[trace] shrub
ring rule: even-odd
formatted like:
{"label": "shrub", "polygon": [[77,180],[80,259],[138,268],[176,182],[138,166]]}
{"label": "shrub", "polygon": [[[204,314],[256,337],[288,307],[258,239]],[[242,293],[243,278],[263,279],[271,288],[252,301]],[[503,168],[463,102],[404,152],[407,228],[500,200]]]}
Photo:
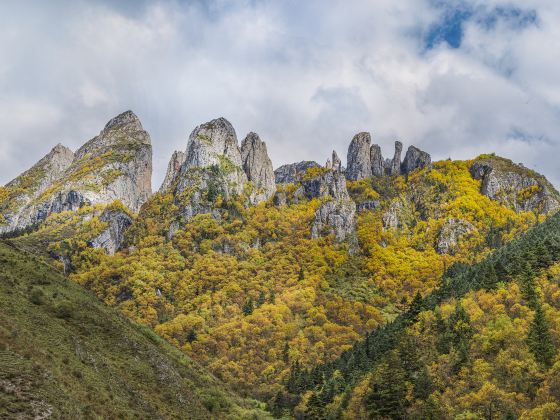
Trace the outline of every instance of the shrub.
{"label": "shrub", "polygon": [[67,301],[68,300],[64,300],[62,301],[57,303],[54,308],[55,312],[55,313],[58,318],[67,319],[72,317],[74,311],[74,307],[71,302]]}
{"label": "shrub", "polygon": [[35,287],[31,289],[29,297],[30,302],[36,305],[41,305],[44,303],[45,299],[45,295],[42,289]]}

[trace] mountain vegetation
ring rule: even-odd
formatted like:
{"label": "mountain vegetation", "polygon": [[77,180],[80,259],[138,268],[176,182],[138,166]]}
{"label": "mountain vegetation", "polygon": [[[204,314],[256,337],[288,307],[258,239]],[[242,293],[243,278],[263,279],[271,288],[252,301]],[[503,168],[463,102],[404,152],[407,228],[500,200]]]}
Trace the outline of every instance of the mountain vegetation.
{"label": "mountain vegetation", "polygon": [[[249,133],[239,146],[234,128],[223,117],[198,126],[190,135],[185,152],[174,152],[162,187],[147,199],[145,179],[136,185],[136,170],[122,171],[100,155],[98,164],[124,197],[79,191],[79,206],[50,207],[48,215],[33,218],[37,223],[25,224],[15,211],[24,195],[4,191],[6,214],[17,228],[4,230],[10,244],[66,274],[72,288],[90,298],[85,289],[133,322],[118,321],[145,335],[165,351],[215,375],[212,385],[226,402],[201,406],[214,416],[263,415],[244,398],[260,400],[275,417],[316,418],[551,418],[558,417],[559,354],[560,215],[560,195],[542,175],[493,154],[469,160],[432,162],[428,154],[411,145],[401,163],[402,144],[396,141],[393,159],[384,159],[368,133],[359,133],[351,140],[345,169],[335,151],[324,167],[314,162],[289,163],[274,171],[264,144],[256,133]],[[110,121],[103,132],[84,146],[87,151],[104,150],[116,141],[120,150],[142,150],[133,160],[138,161],[146,153],[149,137],[134,114],[128,112]],[[57,186],[73,204],[74,190],[63,181],[67,168],[40,187],[45,191]],[[31,285],[27,303],[34,311],[57,306],[32,303],[46,298],[38,290],[47,287]],[[204,393],[210,384],[194,381],[193,393]],[[74,317],[58,317],[52,308],[55,321],[73,322]],[[220,382],[235,390],[239,397],[225,391]],[[130,203],[142,204],[138,212]]]}
{"label": "mountain vegetation", "polygon": [[36,258],[4,242],[0,242],[0,361],[0,418],[185,418],[185,412],[191,418],[267,418],[256,402],[239,399],[210,374],[204,372],[198,364],[159,337],[150,329],[133,324],[116,311],[104,305],[82,288]]}

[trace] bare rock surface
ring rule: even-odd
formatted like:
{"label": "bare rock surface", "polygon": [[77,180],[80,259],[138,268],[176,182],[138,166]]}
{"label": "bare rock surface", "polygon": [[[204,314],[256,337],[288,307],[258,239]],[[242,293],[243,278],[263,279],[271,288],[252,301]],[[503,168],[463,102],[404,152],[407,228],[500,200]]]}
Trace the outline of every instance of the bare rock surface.
{"label": "bare rock surface", "polygon": [[103,212],[99,218],[102,222],[106,222],[109,226],[89,243],[89,245],[95,248],[104,248],[109,255],[113,255],[120,248],[123,241],[125,232],[132,223],[131,217],[125,212],[121,210],[112,209],[108,209]]}
{"label": "bare rock surface", "polygon": [[151,194],[152,150],[149,134],[143,129],[137,116],[131,111],[127,111],[110,120],[100,134],[86,143],[73,154],[69,149],[59,145],[33,167],[8,184],[4,188],[7,192],[8,198],[0,207],[3,218],[0,222],[0,233],[12,232],[38,224],[51,214],[67,210],[76,210],[84,205],[108,204],[118,199],[135,213]]}
{"label": "bare rock surface", "polygon": [[295,183],[301,180],[301,176],[310,168],[319,168],[321,167],[317,162],[313,161],[302,161],[300,162],[283,165],[278,168],[274,171],[276,184],[282,184]]}
{"label": "bare rock surface", "polygon": [[355,230],[355,218],[356,206],[349,196],[346,186],[346,179],[342,173],[330,170],[318,176],[302,182],[302,187],[303,193],[307,199],[319,198],[323,198],[324,201],[316,212],[314,221],[312,225],[312,238],[316,238],[322,235],[329,234],[334,234],[337,240],[341,241],[354,234]]}
{"label": "bare rock surface", "polygon": [[241,143],[241,152],[243,167],[249,181],[253,183],[254,190],[251,194],[250,200],[254,204],[267,200],[274,195],[276,188],[275,176],[271,160],[269,158],[265,142],[261,141],[257,134],[250,132]]}
{"label": "bare rock surface", "polygon": [[461,238],[461,237],[475,229],[471,223],[463,219],[451,218],[446,220],[440,231],[436,248],[437,252],[441,254],[454,254]]}
{"label": "bare rock surface", "polygon": [[159,190],[162,193],[168,190],[171,186],[179,173],[182,166],[186,160],[186,154],[181,151],[175,151],[172,156],[168,164],[166,175],[162,184]]}
{"label": "bare rock surface", "polygon": [[218,217],[220,212],[216,205],[217,200],[228,200],[235,195],[241,195],[248,180],[244,171],[241,153],[234,128],[225,118],[218,118],[195,128],[189,137],[186,152],[186,159],[177,176],[177,183],[173,192],[181,213],[181,219],[184,223],[198,214],[212,214]]}
{"label": "bare rock surface", "polygon": [[372,175],[372,168],[370,154],[370,149],[371,137],[369,133],[365,132],[361,132],[354,136],[348,148],[346,176],[348,180],[352,180],[353,181],[371,177]]}
{"label": "bare rock surface", "polygon": [[431,166],[431,156],[427,153],[421,150],[414,146],[410,146],[408,149],[406,154],[401,166],[401,173],[406,174],[413,172],[415,170],[420,169]]}
{"label": "bare rock surface", "polygon": [[481,193],[486,196],[511,208],[518,212],[525,211],[533,211],[538,213],[551,214],[560,209],[560,195],[545,177],[520,165],[515,164],[506,159],[493,156],[488,158],[479,159],[474,162],[470,168],[471,175],[476,179],[481,181]]}

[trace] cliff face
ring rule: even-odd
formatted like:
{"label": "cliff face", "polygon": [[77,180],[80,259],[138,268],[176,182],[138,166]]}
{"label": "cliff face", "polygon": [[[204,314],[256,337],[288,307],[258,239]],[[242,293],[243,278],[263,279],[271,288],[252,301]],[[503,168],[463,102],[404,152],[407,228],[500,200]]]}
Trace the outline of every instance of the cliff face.
{"label": "cliff face", "polygon": [[128,111],[112,119],[98,135],[86,143],[73,154],[69,149],[59,145],[30,169],[8,184],[4,188],[8,196],[0,208],[3,218],[0,228],[0,233],[5,233],[35,225],[46,219],[50,214],[68,210],[74,211],[85,205],[106,204],[119,200],[135,213],[151,194],[152,150],[149,136],[134,113]]}
{"label": "cliff face", "polygon": [[517,211],[535,211],[539,213],[552,214],[560,208],[560,194],[543,176],[520,165],[517,165],[506,159],[494,156],[477,159],[469,169],[474,179],[481,180],[481,193],[486,196],[503,204]]}
{"label": "cliff face", "polygon": [[175,151],[172,156],[168,164],[166,175],[162,184],[159,190],[162,193],[169,189],[176,178],[183,164],[186,160],[186,154],[181,151]]}
{"label": "cliff face", "polygon": [[330,170],[311,179],[302,182],[302,187],[305,195],[308,199],[319,198],[326,199],[316,212],[311,234],[312,238],[316,238],[322,235],[329,234],[334,234],[337,240],[341,241],[353,235],[355,230],[355,218],[356,206],[349,196],[346,185],[346,180],[343,174],[337,171]]}
{"label": "cliff face", "polygon": [[313,168],[320,168],[320,166],[317,162],[311,161],[302,161],[300,162],[283,165],[278,168],[274,171],[276,184],[282,184],[295,183],[299,181],[301,177],[308,169]]}
{"label": "cliff face", "polygon": [[266,200],[273,196],[276,190],[275,176],[272,164],[267,152],[266,144],[262,141],[256,133],[249,133],[243,141],[241,147],[241,151],[243,167],[249,181],[253,183],[253,188],[250,199],[253,205]]}
{"label": "cliff face", "polygon": [[347,157],[347,162],[346,177],[350,180],[356,180],[372,177],[372,171],[370,153],[370,148],[371,138],[370,133],[362,132],[355,135],[349,146]]}

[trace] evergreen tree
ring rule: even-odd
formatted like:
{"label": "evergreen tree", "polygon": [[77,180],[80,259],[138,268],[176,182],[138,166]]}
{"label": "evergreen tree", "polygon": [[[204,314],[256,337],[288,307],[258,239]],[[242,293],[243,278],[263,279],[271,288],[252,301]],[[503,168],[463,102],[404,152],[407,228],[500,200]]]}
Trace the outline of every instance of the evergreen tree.
{"label": "evergreen tree", "polygon": [[400,359],[395,352],[391,352],[385,361],[380,364],[371,380],[369,390],[364,398],[364,402],[369,414],[374,418],[402,418],[404,415],[406,391],[405,372],[402,367]]}
{"label": "evergreen tree", "polygon": [[548,322],[541,305],[537,304],[535,308],[535,314],[530,326],[528,334],[528,344],[531,351],[539,363],[546,367],[552,366],[551,365],[555,355],[555,348],[552,339]]}
{"label": "evergreen tree", "polygon": [[242,309],[244,315],[247,316],[252,314],[254,310],[254,304],[252,298],[249,298],[244,305]]}

